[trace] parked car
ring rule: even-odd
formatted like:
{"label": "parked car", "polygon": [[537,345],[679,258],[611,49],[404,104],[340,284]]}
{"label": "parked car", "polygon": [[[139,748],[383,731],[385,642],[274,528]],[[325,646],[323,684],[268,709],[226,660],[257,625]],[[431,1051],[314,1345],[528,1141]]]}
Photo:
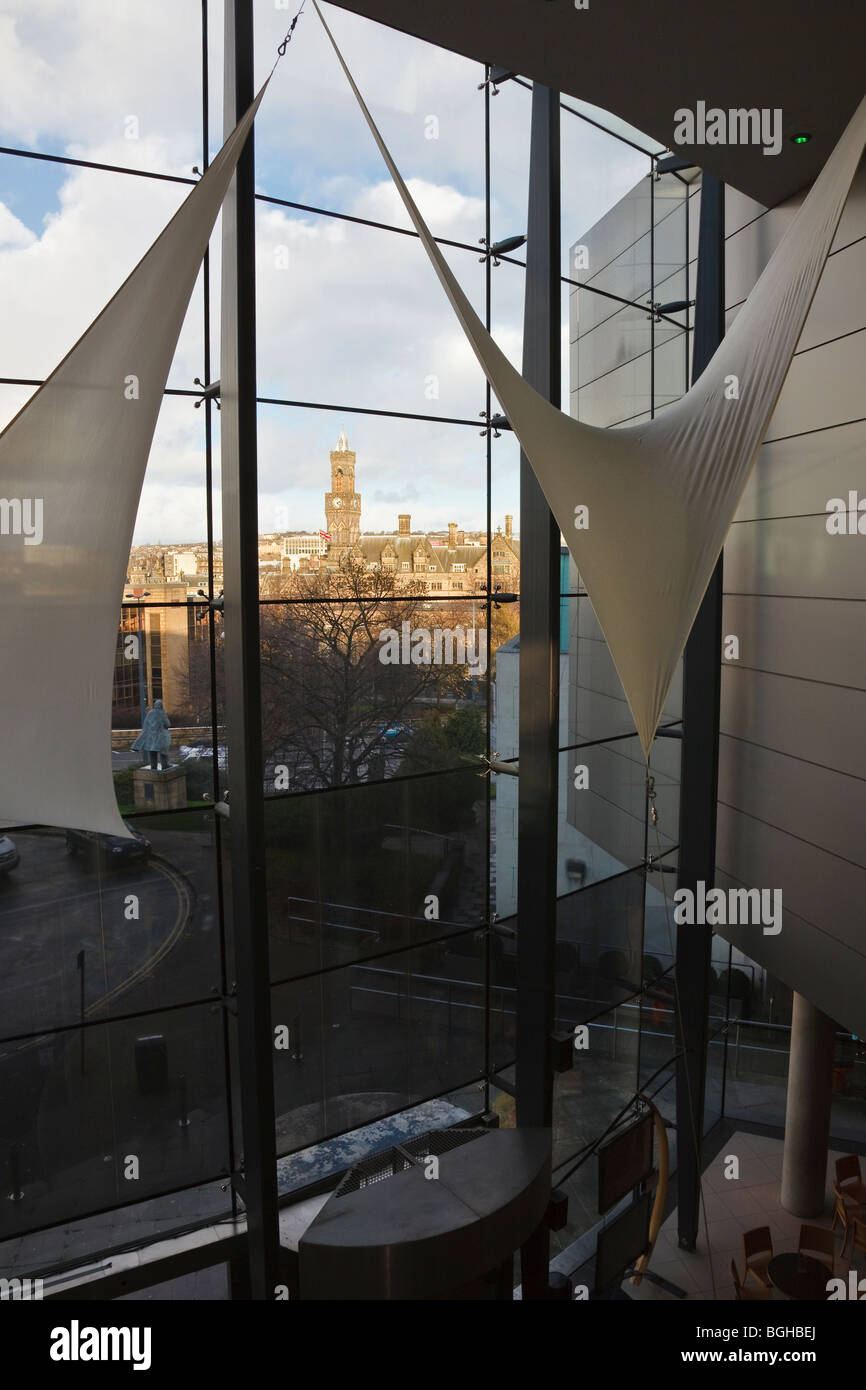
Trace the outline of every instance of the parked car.
{"label": "parked car", "polygon": [[15,869],[20,861],[20,855],[15,844],[10,837],[0,834],[0,875],[5,874]]}
{"label": "parked car", "polygon": [[378,734],[381,739],[386,740],[390,743],[402,743],[413,735],[413,730],[410,726],[400,723],[383,724],[379,729]]}
{"label": "parked car", "polygon": [[127,839],[107,834],[69,828],[66,832],[66,849],[71,856],[83,852],[119,866],[135,863],[146,863],[152,852],[151,842],[125,820],[124,824],[131,832],[133,839]]}

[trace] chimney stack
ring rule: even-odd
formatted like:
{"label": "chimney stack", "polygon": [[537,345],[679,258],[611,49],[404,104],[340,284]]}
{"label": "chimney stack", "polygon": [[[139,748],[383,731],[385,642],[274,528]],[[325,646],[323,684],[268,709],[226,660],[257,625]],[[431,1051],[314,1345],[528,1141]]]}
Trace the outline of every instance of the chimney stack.
{"label": "chimney stack", "polygon": [[461,531],[458,531],[457,536],[457,542],[458,546],[464,546],[465,542],[465,532]]}
{"label": "chimney stack", "polygon": [[455,549],[457,544],[457,522],[448,522],[448,549]]}
{"label": "chimney stack", "polygon": [[411,518],[410,514],[400,514],[398,517],[398,530],[400,536],[409,536],[411,532]]}
{"label": "chimney stack", "polygon": [[511,539],[513,534],[513,515],[506,515],[505,520],[505,535],[507,539]]}

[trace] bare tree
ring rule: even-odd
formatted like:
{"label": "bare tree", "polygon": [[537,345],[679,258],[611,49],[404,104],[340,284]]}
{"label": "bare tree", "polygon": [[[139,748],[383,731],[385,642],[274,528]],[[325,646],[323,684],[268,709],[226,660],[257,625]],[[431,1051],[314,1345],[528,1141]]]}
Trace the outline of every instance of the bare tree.
{"label": "bare tree", "polygon": [[[423,582],[371,567],[349,554],[337,570],[304,571],[268,579],[260,611],[263,751],[269,781],[276,767],[285,766],[291,789],[312,789],[349,784],[387,771],[386,760],[404,746],[417,719],[444,694],[461,695],[467,686],[467,667],[460,665],[417,664],[410,660],[384,664],[381,634],[387,630],[410,633],[434,617],[438,626],[456,626],[460,620],[447,604],[430,604]],[[210,721],[209,653],[204,649],[191,651],[190,688],[193,707],[202,724]],[[223,629],[219,618],[216,627],[217,688],[222,693]],[[221,696],[216,717],[223,722]]]}
{"label": "bare tree", "polygon": [[386,630],[411,632],[419,622],[426,592],[422,582],[402,579],[390,571],[369,567],[349,555],[337,570],[296,574],[285,603],[262,606],[262,705],[264,742],[270,758],[288,765],[293,786],[320,787],[354,783],[384,758],[388,745],[386,731],[393,728],[397,741],[418,701],[436,696],[444,685],[456,691],[462,687],[466,669],[400,662],[383,664],[381,634]]}

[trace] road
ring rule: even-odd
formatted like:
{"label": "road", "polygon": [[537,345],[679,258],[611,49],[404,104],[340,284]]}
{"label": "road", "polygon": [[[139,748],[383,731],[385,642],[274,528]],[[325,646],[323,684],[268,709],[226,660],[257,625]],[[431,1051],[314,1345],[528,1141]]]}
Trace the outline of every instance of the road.
{"label": "road", "polygon": [[154,837],[155,852],[149,863],[98,872],[85,855],[68,856],[63,832],[17,832],[13,835],[21,857],[18,869],[0,878],[0,1036],[4,1037],[80,1020],[80,952],[84,952],[84,1003],[86,1017],[116,1000],[159,963],[182,935],[191,915],[195,894],[187,876],[158,851],[158,833]]}

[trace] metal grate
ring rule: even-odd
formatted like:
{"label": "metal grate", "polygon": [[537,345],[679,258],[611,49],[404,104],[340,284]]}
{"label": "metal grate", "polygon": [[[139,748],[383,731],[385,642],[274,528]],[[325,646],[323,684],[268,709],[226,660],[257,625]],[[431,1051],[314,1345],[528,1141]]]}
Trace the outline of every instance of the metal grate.
{"label": "metal grate", "polygon": [[434,1131],[405,1142],[400,1147],[417,1162],[429,1155],[441,1156],[491,1132],[481,1127],[468,1129],[454,1129]]}
{"label": "metal grate", "polygon": [[383,1181],[414,1166],[422,1166],[428,1156],[440,1156],[490,1133],[484,1128],[433,1131],[409,1140],[363,1159],[344,1176],[335,1191],[334,1196],[340,1197]]}

